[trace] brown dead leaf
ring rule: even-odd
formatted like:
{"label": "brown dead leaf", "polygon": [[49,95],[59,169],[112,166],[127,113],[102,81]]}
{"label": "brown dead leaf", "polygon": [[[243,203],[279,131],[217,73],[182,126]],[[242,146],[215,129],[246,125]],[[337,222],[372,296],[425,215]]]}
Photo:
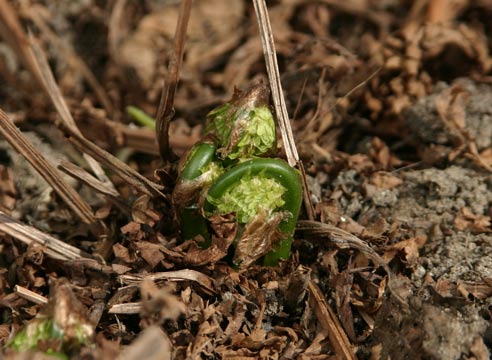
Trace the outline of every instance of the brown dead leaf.
{"label": "brown dead leaf", "polygon": [[465,299],[470,299],[470,294],[473,298],[483,300],[481,299],[486,299],[492,297],[492,282],[490,279],[486,279],[480,282],[476,282],[458,281],[456,285],[457,290]]}
{"label": "brown dead leaf", "polygon": [[163,247],[162,245],[149,242],[145,241],[140,241],[134,243],[135,248],[137,249],[144,260],[150,265],[151,269],[153,269],[163,261],[165,257],[163,253],[159,250]]}
{"label": "brown dead leaf", "polygon": [[161,324],[166,319],[175,320],[182,314],[186,312],[186,308],[182,301],[170,291],[169,287],[158,288],[152,280],[144,278],[140,286],[141,296],[142,297],[140,314],[143,322],[147,325],[156,324]]}
{"label": "brown dead leaf", "polygon": [[303,265],[299,265],[295,271],[290,274],[288,281],[287,287],[285,293],[285,300],[286,306],[290,309],[295,310],[299,304],[303,301],[306,293],[308,283],[311,279],[311,269]]}
{"label": "brown dead leaf", "polygon": [[438,279],[434,286],[433,286],[436,292],[444,298],[449,298],[456,297],[458,294],[457,290],[456,283],[448,279],[445,279],[441,278],[439,279]]}
{"label": "brown dead leaf", "polygon": [[136,259],[132,256],[131,256],[129,251],[129,249],[118,243],[114,245],[113,246],[113,250],[115,258],[116,261],[120,261],[124,263],[125,264],[130,264],[134,262],[135,260]]}
{"label": "brown dead leaf", "polygon": [[344,329],[351,341],[356,341],[356,335],[354,325],[354,317],[351,306],[351,293],[353,282],[353,274],[348,271],[344,271],[336,276],[335,281],[335,300],[339,319]]}
{"label": "brown dead leaf", "polygon": [[326,223],[332,224],[336,224],[339,222],[341,215],[340,209],[337,201],[333,199],[328,199],[328,200],[322,203],[320,203],[321,211],[321,222]]}
{"label": "brown dead leaf", "polygon": [[141,229],[141,224],[136,222],[134,222],[132,221],[120,228],[121,233],[124,234],[134,234],[138,233]]}
{"label": "brown dead leaf", "polygon": [[381,256],[386,263],[388,263],[394,259],[397,256],[408,266],[412,267],[417,261],[419,257],[419,250],[425,243],[427,239],[427,236],[423,235],[420,236],[401,241],[395,244],[388,246],[385,250],[384,254]]}
{"label": "brown dead leaf", "polygon": [[448,130],[452,140],[457,145],[462,144],[464,140],[463,133],[466,127],[466,105],[468,101],[468,92],[458,85],[454,85],[441,93],[435,98],[435,106],[440,118],[444,123]]}
{"label": "brown dead leaf", "polygon": [[389,164],[390,160],[390,151],[386,144],[378,137],[374,137],[371,141],[371,147],[369,151],[369,154],[375,163],[379,165],[380,168],[384,169],[388,169]]}
{"label": "brown dead leaf", "polygon": [[400,178],[387,172],[380,171],[371,175],[371,176],[369,180],[370,184],[374,185],[375,186],[379,189],[391,189],[396,187],[402,184],[404,182]]}
{"label": "brown dead leaf", "polygon": [[343,230],[354,235],[359,236],[363,234],[366,230],[365,226],[361,225],[351,218],[345,215],[340,217],[340,221],[338,223],[338,227]]}
{"label": "brown dead leaf", "polygon": [[288,214],[277,212],[267,218],[267,214],[264,211],[260,210],[258,214],[254,217],[246,227],[240,238],[236,242],[233,262],[241,269],[245,269],[269,251],[282,238],[282,234],[278,230],[278,225]]}
{"label": "brown dead leaf", "polygon": [[222,330],[218,322],[218,314],[216,312],[215,306],[209,305],[203,310],[203,320],[200,325],[197,333],[191,346],[188,350],[187,359],[201,359],[205,356],[208,357],[212,355],[210,351],[214,346],[214,338],[220,338],[222,334]]}
{"label": "brown dead leaf", "polygon": [[379,216],[363,230],[362,235],[362,236],[377,239],[381,238],[381,237],[385,232],[389,230],[389,225],[383,217]]}
{"label": "brown dead leaf", "polygon": [[470,231],[474,233],[486,233],[491,231],[491,220],[490,216],[480,215],[473,214],[469,208],[464,207],[460,210],[461,214],[455,217],[454,222],[455,228],[459,231]]}
{"label": "brown dead leaf", "polygon": [[155,210],[151,197],[147,195],[143,195],[134,201],[132,208],[132,217],[134,221],[141,224],[145,224],[152,227],[160,220],[161,214]]}
{"label": "brown dead leaf", "polygon": [[[210,246],[204,249],[200,248],[195,242],[189,242],[190,245],[184,256],[183,261],[185,263],[195,265],[202,265],[211,263],[215,263],[227,255],[228,249],[232,244],[236,236],[237,228],[237,223],[233,214],[227,215],[213,215],[209,217],[210,225],[214,232]],[[200,235],[200,240],[203,240]]]}
{"label": "brown dead leaf", "polygon": [[286,343],[286,336],[270,336],[266,339],[267,332],[263,330],[259,329],[255,329],[250,336],[246,337],[241,341],[234,344],[235,346],[248,349],[252,351],[270,350],[266,352],[278,353],[285,347]]}
{"label": "brown dead leaf", "polygon": [[365,171],[374,171],[375,167],[375,166],[374,162],[370,159],[370,157],[364,154],[353,154],[355,155],[350,155],[347,160],[348,160],[348,167],[357,171],[361,173]]}
{"label": "brown dead leaf", "polygon": [[384,294],[388,281],[388,277],[382,278],[370,272],[359,272],[357,280],[353,285],[352,290],[352,295],[350,300],[351,304],[359,308],[364,312],[368,314],[375,314],[382,306],[384,298]]}

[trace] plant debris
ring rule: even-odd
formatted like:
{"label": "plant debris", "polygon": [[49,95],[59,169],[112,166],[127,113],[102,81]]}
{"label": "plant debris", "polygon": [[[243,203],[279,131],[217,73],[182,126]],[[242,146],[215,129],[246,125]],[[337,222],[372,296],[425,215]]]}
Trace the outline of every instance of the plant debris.
{"label": "plant debris", "polygon": [[[0,1],[0,293],[0,356],[7,359],[44,358],[52,354],[65,358],[178,359],[489,359],[492,352],[491,300],[492,296],[492,60],[491,50],[492,6],[489,1],[428,1],[280,0],[267,2],[247,0],[64,2],[50,0]],[[207,219],[210,239],[195,234],[186,240],[175,212],[201,195],[195,186],[177,186],[177,156],[182,156],[201,139],[207,125],[207,115],[236,95],[260,83],[274,90],[263,110],[274,112],[281,135],[276,146],[280,156],[301,169],[305,201],[292,243],[292,255],[271,268],[257,262],[278,239],[277,224],[287,215],[280,213],[266,221],[260,212],[245,229],[238,229],[234,212],[215,214]],[[137,123],[125,110],[129,105],[159,119],[159,135]],[[223,149],[226,158],[239,141]],[[229,129],[237,136],[243,129]]]}

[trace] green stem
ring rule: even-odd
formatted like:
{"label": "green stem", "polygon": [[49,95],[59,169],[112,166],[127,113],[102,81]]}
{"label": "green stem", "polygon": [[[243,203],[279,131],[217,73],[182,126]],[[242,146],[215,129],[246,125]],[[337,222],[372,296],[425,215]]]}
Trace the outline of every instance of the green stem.
{"label": "green stem", "polygon": [[253,176],[259,176],[273,179],[285,188],[286,192],[283,195],[284,205],[274,210],[281,212],[286,211],[290,213],[290,216],[279,224],[279,229],[284,235],[283,239],[264,257],[264,264],[269,266],[277,264],[279,259],[285,259],[289,257],[292,239],[300,209],[302,198],[302,189],[298,173],[285,162],[279,159],[257,158],[242,163],[232,168],[218,178],[210,188],[208,192],[204,207],[205,213],[213,213],[222,196],[240,181],[241,179]]}
{"label": "green stem", "polygon": [[200,143],[195,145],[190,151],[181,170],[180,176],[180,180],[194,180],[200,176],[205,168],[214,160],[215,154],[216,149],[214,145],[207,143]]}
{"label": "green stem", "polygon": [[141,125],[149,128],[155,130],[155,123],[156,123],[155,119],[150,116],[142,110],[136,107],[132,106],[127,106],[126,109],[127,113],[136,121]]}
{"label": "green stem", "polygon": [[[183,166],[178,181],[177,187],[188,181],[195,181],[211,163],[214,159],[216,149],[214,145],[206,143],[201,143],[196,145],[191,149]],[[181,209],[180,213],[181,223],[181,232],[183,240],[187,240],[192,239],[201,234],[205,241],[203,247],[209,246],[210,242],[210,236],[206,221],[201,214],[196,202],[192,204],[178,204]]]}

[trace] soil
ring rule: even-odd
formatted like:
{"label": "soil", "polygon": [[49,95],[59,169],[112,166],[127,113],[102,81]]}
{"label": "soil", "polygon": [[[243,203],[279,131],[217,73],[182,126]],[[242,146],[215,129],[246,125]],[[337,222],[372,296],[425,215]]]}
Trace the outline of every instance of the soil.
{"label": "soil", "polygon": [[[36,156],[23,153],[2,126],[0,137],[0,341],[4,357],[46,356],[49,347],[69,358],[182,359],[489,359],[492,351],[492,139],[492,6],[488,1],[444,0],[326,1],[280,0],[267,2],[277,51],[282,85],[296,145],[305,168],[313,214],[303,207],[290,258],[273,268],[255,264],[242,270],[191,242],[180,242],[179,225],[170,200],[176,176],[175,163],[164,166],[153,131],[142,127],[124,111],[129,104],[155,115],[174,46],[174,32],[179,15],[179,1],[0,1],[0,107],[33,147],[55,167],[68,162],[83,170],[83,177],[63,174],[60,181],[75,190],[91,211],[95,221],[85,223],[45,179],[56,169],[37,172],[28,161]],[[202,0],[193,4],[170,130],[172,151],[180,157],[200,138],[207,113],[230,99],[235,87],[245,90],[259,82],[269,83],[253,4],[243,0]],[[91,143],[117,157],[107,161],[90,153],[103,167],[110,180],[87,175],[97,175],[82,154],[86,149],[59,116],[22,46],[28,27],[43,51],[78,128]],[[14,334],[47,318],[59,319],[63,338],[40,341],[27,355],[12,350]],[[85,329],[86,340],[75,342],[73,318]],[[138,179],[137,172],[156,183],[154,188]],[[9,27],[9,21],[19,21],[20,29]],[[125,163],[130,180],[120,175]],[[285,156],[279,140],[279,157]]]}

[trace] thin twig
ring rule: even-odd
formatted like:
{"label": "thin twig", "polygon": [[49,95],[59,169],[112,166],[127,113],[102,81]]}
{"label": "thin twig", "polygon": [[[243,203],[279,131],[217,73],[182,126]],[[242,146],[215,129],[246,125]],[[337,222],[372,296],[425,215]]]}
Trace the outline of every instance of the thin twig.
{"label": "thin twig", "polygon": [[[80,135],[82,135],[76,124],[57,84],[48,63],[45,55],[39,46],[35,38],[29,33],[29,39],[31,43],[31,56],[33,56],[33,61],[34,65],[38,70],[41,76],[42,85],[51,101],[58,113],[62,122],[74,132]],[[85,153],[84,156],[85,159],[96,176],[108,186],[114,188],[114,186],[107,176],[99,163]]]}
{"label": "thin twig", "polygon": [[129,206],[121,200],[121,195],[114,189],[108,186],[104,183],[100,181],[89,173],[83,169],[69,162],[63,161],[58,165],[58,169],[59,169],[70,176],[76,179],[85,184],[96,191],[104,195],[109,198],[111,202],[120,208],[124,213],[129,214],[131,213]]}
{"label": "thin twig", "polygon": [[303,191],[303,200],[305,207],[308,220],[314,221],[315,219],[315,212],[311,197],[307,180],[307,175],[303,164],[300,160],[298,163],[298,167],[300,172]]}
{"label": "thin twig", "polygon": [[59,260],[83,260],[81,259],[93,260],[90,255],[77,248],[51,236],[31,226],[26,225],[16,220],[0,210],[0,231],[1,231],[22,242],[27,245],[36,244],[45,248],[43,251],[48,257]]}
{"label": "thin twig", "polygon": [[329,108],[329,111],[331,111],[345,99],[346,99],[352,95],[353,93],[367,85],[369,81],[375,77],[382,69],[382,67],[379,67],[365,79],[356,85],[340,98],[338,98],[336,102]]}
{"label": "thin twig", "polygon": [[108,313],[113,314],[136,314],[140,313],[141,307],[142,307],[141,302],[133,302],[129,303],[115,304],[109,308]]}
{"label": "thin twig", "polygon": [[62,130],[69,135],[69,141],[81,151],[88,154],[120,176],[126,183],[143,193],[153,197],[156,197],[167,198],[161,191],[164,187],[146,178],[128,165],[113,155],[104,150],[78,133],[73,131],[74,130],[61,124]]}
{"label": "thin twig", "polygon": [[[58,87],[44,55],[35,42],[33,37],[28,38],[13,7],[5,0],[0,0],[0,34],[16,52],[18,56],[33,76],[40,87],[45,90],[61,118],[69,126],[73,126],[78,132],[78,130]],[[88,163],[98,178],[109,186],[113,186],[105,174],[105,173],[98,163],[84,155]]]}
{"label": "thin twig", "polygon": [[254,0],[255,11],[257,16],[261,35],[262,45],[264,55],[275,109],[288,162],[293,167],[298,166],[301,172],[303,191],[303,199],[309,220],[314,220],[314,208],[310,194],[304,167],[299,157],[284,98],[279,72],[275,47],[268,11],[266,5],[265,0]]}
{"label": "thin twig", "polygon": [[122,275],[118,278],[122,283],[127,284],[136,285],[141,283],[145,279],[149,279],[153,281],[165,280],[168,281],[190,281],[198,283],[203,289],[205,291],[211,295],[215,294],[217,292],[214,289],[214,280],[208,276],[198,271],[190,269],[183,269],[181,270],[164,272],[160,272],[151,274],[134,274]]}
{"label": "thin twig", "polygon": [[328,336],[336,354],[339,359],[353,360],[357,359],[353,351],[348,337],[335,314],[327,302],[323,294],[317,285],[311,280],[308,285],[309,297],[309,301],[321,326],[328,334]]}
{"label": "thin twig", "polygon": [[279,72],[273,36],[267,8],[264,0],[254,0],[254,5],[260,29],[263,51],[266,63],[267,70],[271,88],[275,111],[279,121],[279,124],[288,162],[292,167],[296,166],[299,158],[289,118],[287,111],[282,89]]}
{"label": "thin twig", "polygon": [[156,116],[156,133],[160,155],[164,162],[173,161],[176,157],[169,144],[169,130],[170,122],[174,114],[174,98],[176,91],[179,78],[179,71],[183,58],[185,38],[188,23],[191,11],[192,0],[182,0],[178,21],[176,27],[174,42],[174,50],[172,58],[169,64],[169,70],[164,88],[162,93],[158,110]]}
{"label": "thin twig", "polygon": [[93,189],[100,193],[112,198],[119,198],[121,195],[117,191],[112,188],[101,182],[83,169],[71,163],[66,161],[62,161],[58,166],[58,168],[67,174],[76,179],[84,183]]}
{"label": "thin twig", "polygon": [[15,285],[14,288],[14,292],[19,296],[23,298],[36,304],[43,305],[47,304],[48,303],[48,299],[47,298],[32,291],[26,288],[19,285]]}
{"label": "thin twig", "polygon": [[64,181],[57,169],[46,160],[46,158],[39,153],[22,133],[12,122],[4,112],[0,108],[0,133],[18,153],[22,155],[46,181],[67,205],[70,208],[79,216],[81,220],[88,224],[94,223],[96,220],[88,203],[71,187]]}
{"label": "thin twig", "polygon": [[69,61],[87,82],[94,92],[95,95],[108,114],[113,114],[113,107],[110,99],[105,90],[89,67],[87,65],[75,51],[64,42],[46,23],[42,17],[39,5],[31,5],[25,9],[28,16],[39,29],[46,35],[49,40]]}
{"label": "thin twig", "polygon": [[303,84],[300,91],[296,105],[293,115],[293,120],[296,120],[299,110],[300,110],[301,102],[303,98],[307,83],[308,80],[307,77],[306,77],[303,82]]}
{"label": "thin twig", "polygon": [[300,231],[309,236],[315,237],[318,241],[322,238],[327,239],[333,244],[340,249],[356,249],[372,260],[375,264],[382,267],[388,276],[388,288],[393,296],[398,300],[403,307],[408,306],[403,298],[399,294],[395,287],[395,279],[389,267],[374,249],[370,247],[367,243],[356,236],[335,226],[315,221],[300,220],[296,228],[296,231]]}

